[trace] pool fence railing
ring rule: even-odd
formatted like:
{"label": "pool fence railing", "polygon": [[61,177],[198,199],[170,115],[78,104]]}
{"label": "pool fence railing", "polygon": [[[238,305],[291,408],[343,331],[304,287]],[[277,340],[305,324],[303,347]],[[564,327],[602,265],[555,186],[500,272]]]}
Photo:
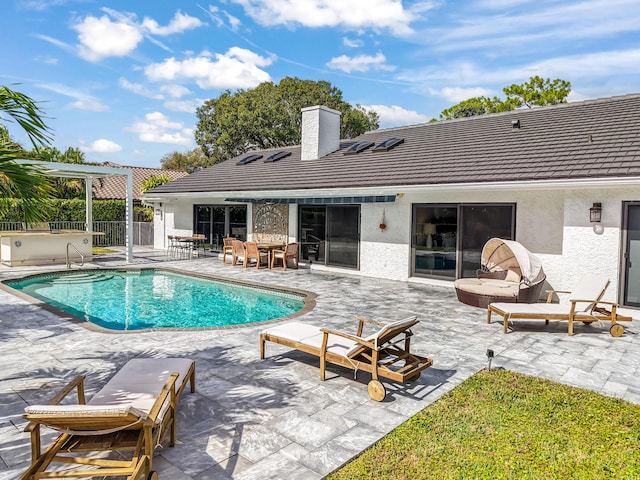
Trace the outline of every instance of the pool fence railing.
{"label": "pool fence railing", "polygon": [[[93,236],[93,246],[100,246],[104,247],[115,246],[124,246],[126,237],[126,226],[124,221],[93,221],[93,231],[104,233],[104,235],[97,235]],[[153,222],[133,222],[133,244],[137,246],[148,246],[153,245]],[[52,230],[85,230],[85,222],[69,221],[54,221],[49,223]],[[23,226],[23,222],[0,222],[0,231],[13,231],[22,230]]]}

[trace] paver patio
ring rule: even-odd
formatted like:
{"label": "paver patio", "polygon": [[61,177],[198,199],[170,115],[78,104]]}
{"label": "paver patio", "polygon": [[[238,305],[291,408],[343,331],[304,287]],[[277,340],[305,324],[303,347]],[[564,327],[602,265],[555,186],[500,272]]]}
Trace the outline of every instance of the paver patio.
{"label": "paver patio", "polygon": [[[140,356],[182,356],[196,359],[197,393],[185,392],[178,407],[178,445],[157,449],[153,464],[161,478],[175,480],[200,479],[311,479],[325,476],[474,373],[487,366],[486,349],[494,349],[493,366],[535,375],[640,403],[640,338],[636,322],[625,324],[626,332],[620,339],[609,336],[608,324],[576,325],[574,337],[566,335],[567,323],[518,322],[513,333],[503,335],[501,322],[486,324],[486,311],[458,303],[452,287],[399,282],[300,269],[283,272],[232,267],[213,257],[183,261],[171,261],[159,251],[137,249],[135,264],[172,267],[311,291],[317,294],[316,307],[299,320],[345,330],[355,328],[355,316],[395,320],[414,314],[420,319],[411,349],[434,359],[434,366],[426,370],[417,382],[407,385],[384,381],[388,396],[381,404],[369,399],[366,386],[370,376],[360,372],[354,382],[352,371],[330,365],[325,383],[320,381],[317,359],[268,342],[266,360],[259,360],[259,331],[265,327],[257,325],[236,329],[149,332],[117,334],[90,331],[0,290],[0,480],[17,478],[29,464],[30,447],[21,415],[26,405],[45,401],[74,376],[85,373],[88,396],[99,389],[128,359]],[[50,267],[0,267],[0,280],[29,272],[40,272]],[[92,266],[124,266],[123,255],[96,257]]]}

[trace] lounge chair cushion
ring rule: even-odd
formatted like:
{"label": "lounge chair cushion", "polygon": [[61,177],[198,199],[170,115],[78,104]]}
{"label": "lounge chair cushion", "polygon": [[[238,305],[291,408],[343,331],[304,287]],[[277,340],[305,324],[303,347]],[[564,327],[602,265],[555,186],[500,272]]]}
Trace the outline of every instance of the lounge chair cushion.
{"label": "lounge chair cushion", "polygon": [[25,408],[25,412],[29,414],[54,415],[60,414],[65,416],[74,415],[83,416],[95,414],[97,415],[104,414],[110,415],[113,414],[126,414],[130,413],[145,419],[146,414],[130,405],[81,405],[75,404],[73,405],[32,405]]}
{"label": "lounge chair cushion", "polygon": [[[571,307],[571,304],[543,303],[535,303],[531,304],[519,303],[514,303],[496,302],[491,304],[491,306],[509,315],[525,315],[527,314],[542,315],[546,314],[551,315],[568,315]],[[575,313],[585,313],[586,310],[584,310],[577,308]]]}

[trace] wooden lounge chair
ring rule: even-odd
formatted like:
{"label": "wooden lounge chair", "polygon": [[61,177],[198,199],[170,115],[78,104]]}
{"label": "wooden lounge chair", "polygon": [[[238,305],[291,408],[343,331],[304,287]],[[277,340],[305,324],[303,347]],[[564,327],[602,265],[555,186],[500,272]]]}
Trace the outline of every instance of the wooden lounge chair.
{"label": "wooden lounge chair", "polygon": [[[170,431],[170,446],[174,446],[176,439],[176,405],[189,380],[191,392],[195,392],[195,363],[187,359],[171,358],[159,359],[131,359],[90,401],[85,403],[84,386],[84,376],[77,377],[68,384],[46,405],[32,405],[26,408],[24,418],[30,421],[25,430],[31,434],[32,463],[20,480],[47,478],[109,477],[125,477],[129,480],[148,479],[157,479],[157,474],[152,469],[153,450],[163,441],[166,434]],[[49,427],[61,433],[45,451],[41,451],[41,426]],[[117,452],[132,451],[131,458],[127,460],[123,455],[104,457],[95,455],[101,452]],[[74,389],[77,394],[78,404],[60,404]]]}
{"label": "wooden lounge chair", "polygon": [[259,269],[261,264],[264,259],[268,268],[269,266],[269,252],[264,250],[260,250],[256,242],[248,241],[244,243],[246,251],[245,256],[245,267],[248,267],[251,262],[255,261],[257,270]]}
{"label": "wooden lounge chair", "polygon": [[283,270],[287,270],[287,264],[289,260],[293,261],[295,266],[294,268],[298,269],[298,242],[294,243],[290,243],[285,246],[284,250],[273,250],[271,254],[271,268],[273,269],[277,260],[281,261],[283,265]]}
{"label": "wooden lounge chair", "polygon": [[[610,333],[613,337],[620,337],[624,332],[624,327],[616,322],[621,321],[632,321],[631,317],[622,316],[617,313],[618,304],[601,300],[610,282],[609,280],[591,276],[585,276],[573,292],[548,290],[547,303],[492,303],[488,305],[487,323],[491,323],[491,314],[495,313],[503,317],[504,327],[504,333],[508,333],[508,322],[517,319],[543,319],[548,324],[549,320],[559,320],[568,321],[568,335],[573,335],[573,323],[578,320],[588,324],[597,321],[611,321]],[[572,294],[568,304],[551,303],[554,294]]]}
{"label": "wooden lounge chair", "polygon": [[[432,365],[431,359],[410,353],[410,339],[413,334],[411,328],[419,322],[415,316],[387,324],[380,322],[357,317],[358,325],[355,335],[298,322],[289,323],[264,330],[260,335],[260,359],[264,358],[266,341],[288,346],[319,357],[320,361],[320,377],[324,382],[327,362],[355,370],[361,370],[371,373],[372,379],[368,385],[368,392],[371,398],[377,401],[382,401],[386,394],[385,388],[378,378],[382,377],[400,382],[413,381],[418,379],[422,371]],[[374,335],[363,337],[364,324],[371,324],[380,329]]]}

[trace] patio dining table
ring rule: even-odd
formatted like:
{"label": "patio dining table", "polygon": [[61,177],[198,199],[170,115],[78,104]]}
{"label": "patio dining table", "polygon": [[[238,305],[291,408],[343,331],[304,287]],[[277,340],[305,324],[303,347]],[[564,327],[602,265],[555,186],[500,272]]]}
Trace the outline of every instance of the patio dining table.
{"label": "patio dining table", "polygon": [[285,249],[286,243],[282,242],[257,242],[258,249],[263,251],[267,251],[269,255],[268,260],[269,268],[271,268],[271,264],[272,252],[275,250]]}

